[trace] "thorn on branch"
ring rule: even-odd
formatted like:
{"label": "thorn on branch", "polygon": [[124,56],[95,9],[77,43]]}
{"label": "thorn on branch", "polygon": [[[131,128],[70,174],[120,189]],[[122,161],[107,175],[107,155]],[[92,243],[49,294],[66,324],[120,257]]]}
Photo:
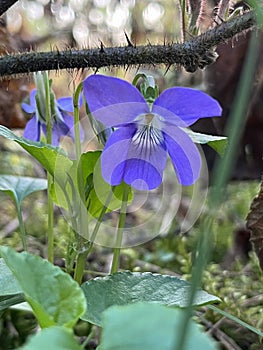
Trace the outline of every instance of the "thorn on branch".
{"label": "thorn on branch", "polygon": [[57,52],[36,52],[34,51],[3,56],[0,57],[0,79],[43,70],[72,69],[98,69],[104,67],[115,67],[119,66],[126,67],[146,65],[155,65],[164,64],[165,66],[180,65],[190,72],[194,72],[199,68],[203,68],[215,60],[214,49],[217,45],[231,39],[236,35],[256,25],[256,17],[255,12],[251,11],[241,16],[236,17],[184,43],[166,43],[159,45],[154,45],[150,44],[142,46],[134,46],[126,33],[124,33],[129,46],[111,47],[105,47],[101,41],[99,48],[93,49],[85,49],[79,50],[71,49]]}
{"label": "thorn on branch", "polygon": [[124,32],[127,43],[128,43],[128,47],[134,47],[133,43],[131,41],[128,36],[126,32]]}
{"label": "thorn on branch", "polygon": [[104,47],[104,45],[102,41],[100,41],[100,53],[104,53],[105,52]]}

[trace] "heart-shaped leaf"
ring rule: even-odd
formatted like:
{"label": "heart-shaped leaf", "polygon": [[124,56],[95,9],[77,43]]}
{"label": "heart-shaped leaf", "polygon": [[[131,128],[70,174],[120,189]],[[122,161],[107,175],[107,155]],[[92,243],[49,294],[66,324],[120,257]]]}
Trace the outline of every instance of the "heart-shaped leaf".
{"label": "heart-shaped leaf", "polygon": [[[182,330],[182,323],[185,317],[184,310],[169,308],[159,304],[137,303],[137,304],[122,306],[114,306],[105,311],[103,315],[102,328],[103,326],[101,345],[96,349],[101,350],[114,350],[118,349],[125,350],[164,350],[179,349],[179,341]],[[200,326],[190,320],[185,343],[184,350],[216,350],[217,348],[215,343],[208,335],[201,331]]]}
{"label": "heart-shaped leaf", "polygon": [[56,325],[72,328],[81,315],[84,313],[86,305],[84,296],[82,290],[78,285],[69,275],[65,273],[59,268],[51,264],[47,261],[37,256],[32,255],[25,252],[19,254],[9,247],[0,247],[0,253],[4,259],[7,265],[17,280],[25,296],[25,298],[32,308],[38,320],[41,327],[48,327]]}
{"label": "heart-shaped leaf", "polygon": [[15,200],[17,206],[21,206],[21,203],[25,197],[29,195],[34,192],[46,189],[47,187],[47,179],[42,179],[27,177],[8,175],[0,175],[0,191],[4,192],[10,196]]}
{"label": "heart-shaped leaf", "polygon": [[[142,301],[149,302],[158,303],[170,306],[186,307],[188,304],[188,300],[191,287],[190,283],[173,276],[148,273],[134,273],[127,271],[104,277],[99,277],[89,281],[85,282],[82,286],[87,302],[87,310],[82,319],[97,325],[101,326],[102,313],[111,306],[116,305],[124,305]],[[197,290],[194,305],[202,305],[220,301],[220,299],[202,290]]]}

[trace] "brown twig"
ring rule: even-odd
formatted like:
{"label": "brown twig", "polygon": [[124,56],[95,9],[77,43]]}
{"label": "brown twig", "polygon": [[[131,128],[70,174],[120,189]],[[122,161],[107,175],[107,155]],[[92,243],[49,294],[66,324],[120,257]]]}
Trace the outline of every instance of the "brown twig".
{"label": "brown twig", "polygon": [[28,52],[24,53],[7,55],[0,58],[0,77],[8,77],[16,75],[27,74],[31,72],[51,70],[92,68],[96,70],[103,67],[110,67],[121,66],[128,67],[133,66],[163,64],[169,67],[174,64],[182,66],[189,72],[193,72],[210,64],[215,60],[211,50],[220,43],[232,38],[237,34],[252,27],[256,24],[255,13],[251,11],[225,22],[193,39],[181,44],[150,45],[134,47],[134,46],[102,48],[81,50],[72,50],[45,52]]}

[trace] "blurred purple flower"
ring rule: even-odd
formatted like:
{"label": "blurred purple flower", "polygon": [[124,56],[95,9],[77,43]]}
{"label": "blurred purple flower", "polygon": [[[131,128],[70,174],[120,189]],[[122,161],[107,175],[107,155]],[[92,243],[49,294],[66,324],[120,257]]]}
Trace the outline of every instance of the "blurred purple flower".
{"label": "blurred purple flower", "polygon": [[[69,113],[74,111],[73,102],[72,97],[63,97],[56,100],[54,104],[54,112],[52,109],[52,143],[54,146],[58,146],[61,137],[66,135],[74,140],[74,120],[73,116]],[[24,137],[33,141],[40,141],[41,128],[46,136],[46,124],[45,115],[40,115],[36,103],[36,99],[37,89],[33,89],[30,94],[30,104],[22,103],[22,107],[25,112],[34,115],[28,122],[25,128],[24,133]],[[81,128],[81,132],[83,135],[83,131]]]}
{"label": "blurred purple flower", "polygon": [[139,190],[151,190],[161,185],[163,172],[166,165],[167,151],[170,157],[178,179],[179,183],[186,186],[191,185],[198,179],[201,167],[201,155],[192,140],[182,128],[192,125],[200,118],[217,116],[221,116],[221,108],[218,102],[203,92],[191,88],[175,87],[167,89],[154,101],[152,105],[148,105],[143,96],[135,87],[126,81],[117,78],[98,75],[92,75],[83,82],[84,93],[89,109],[93,116],[107,127],[112,127],[116,128],[107,141],[101,157],[102,174],[105,180],[112,185],[117,185],[124,181]]}

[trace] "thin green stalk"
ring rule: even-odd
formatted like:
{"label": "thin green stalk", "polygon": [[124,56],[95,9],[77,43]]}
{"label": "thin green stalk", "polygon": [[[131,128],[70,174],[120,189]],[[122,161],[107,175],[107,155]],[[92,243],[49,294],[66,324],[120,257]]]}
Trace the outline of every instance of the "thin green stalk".
{"label": "thin green stalk", "polygon": [[79,207],[79,225],[77,230],[80,234],[78,243],[79,245],[81,251],[85,245],[86,240],[82,237],[88,234],[87,215],[87,211],[85,203],[86,199],[85,198],[85,189],[82,172],[81,153],[80,125],[79,108],[79,100],[83,85],[84,84],[80,83],[77,88],[75,92],[73,97],[74,111],[74,127],[75,147],[76,159],[77,173],[78,197],[79,203],[77,204]]}
{"label": "thin green stalk", "polygon": [[181,331],[178,332],[179,338],[174,348],[177,350],[183,350],[187,336],[189,320],[192,314],[193,308],[193,303],[197,289],[200,285],[203,271],[209,259],[209,255],[213,237],[213,212],[218,210],[223,198],[224,189],[228,179],[234,162],[233,162],[238,144],[243,132],[245,123],[245,119],[250,93],[252,86],[259,49],[259,42],[254,32],[251,39],[245,64],[242,73],[236,96],[233,104],[233,108],[226,128],[229,141],[224,157],[217,162],[213,173],[212,182],[214,186],[211,191],[208,201],[208,206],[211,210],[211,216],[206,221],[202,223],[201,230],[202,233],[199,238],[196,254],[195,264],[192,270],[192,274],[191,283],[192,287],[189,299],[189,305],[185,311],[185,316],[181,326]]}
{"label": "thin green stalk", "polygon": [[[52,263],[54,262],[54,214],[53,201],[51,195],[53,181],[53,177],[49,174],[47,175],[48,187],[47,195],[48,217],[48,233],[47,231],[48,239],[48,261]],[[52,120],[51,109],[50,92],[50,88],[48,74],[47,72],[43,72],[45,88],[45,98],[46,103],[45,107],[46,115],[46,138],[47,144],[52,144]]]}
{"label": "thin green stalk", "polygon": [[49,174],[47,175],[48,187],[48,196],[47,200],[48,212],[48,261],[52,263],[54,262],[54,210],[53,201],[51,195],[53,180],[52,176]]}
{"label": "thin green stalk", "polygon": [[74,279],[80,284],[81,284],[83,276],[85,269],[86,260],[93,246],[93,244],[105,214],[107,210],[112,197],[112,191],[111,191],[108,196],[101,212],[91,236],[90,240],[85,242],[89,245],[79,253],[77,257],[75,270],[74,273]]}
{"label": "thin green stalk", "polygon": [[94,229],[91,236],[90,241],[92,246],[98,232],[100,226],[108,208],[110,202],[112,198],[113,192],[112,190],[111,190],[108,195],[108,196],[104,205],[97,221]]}
{"label": "thin green stalk", "polygon": [[23,249],[24,251],[28,251],[28,249],[26,239],[26,232],[24,222],[22,216],[21,206],[18,204],[16,204],[16,208],[17,214],[19,225],[20,235],[22,243]]}
{"label": "thin green stalk", "polygon": [[93,337],[95,336],[94,325],[93,328],[92,328],[90,333],[81,345],[82,350],[83,349],[86,349],[86,347],[89,342],[92,338]]}
{"label": "thin green stalk", "polygon": [[75,203],[78,214],[78,221],[75,228],[76,229],[77,251],[78,251],[76,260],[76,264],[74,274],[74,279],[80,284],[82,280],[83,275],[86,261],[88,248],[90,243],[84,237],[88,226],[87,219],[87,210],[85,204],[85,194],[83,178],[82,174],[81,157],[81,148],[80,129],[79,106],[79,98],[82,91],[82,83],[80,83],[77,88],[73,96],[74,112],[74,126],[75,146],[77,174],[77,180],[78,192],[79,196],[77,196],[76,201],[79,203]]}
{"label": "thin green stalk", "polygon": [[237,323],[253,332],[261,337],[263,337],[263,332],[262,332],[254,327],[236,317],[218,308],[213,305],[208,305],[207,307],[212,310]]}
{"label": "thin green stalk", "polygon": [[[82,238],[81,243],[81,247],[78,248],[78,253],[76,261],[76,264],[74,272],[74,279],[79,285],[82,283],[83,273],[84,275],[86,261],[89,249],[90,243],[89,241],[84,242],[86,241],[81,237],[78,238]],[[85,245],[88,244],[88,246]]]}
{"label": "thin green stalk", "polygon": [[76,158],[77,162],[78,162],[81,156],[81,148],[80,131],[79,120],[80,122],[79,115],[79,100],[80,94],[82,91],[82,83],[80,83],[77,88],[75,92],[73,97],[74,111],[74,128],[75,144]]}
{"label": "thin green stalk", "polygon": [[119,266],[119,262],[121,247],[122,243],[123,233],[126,217],[128,200],[129,189],[129,185],[125,184],[124,187],[123,193],[122,204],[120,212],[119,221],[117,230],[117,234],[114,251],[113,256],[112,264],[110,273],[112,274],[118,271]]}

